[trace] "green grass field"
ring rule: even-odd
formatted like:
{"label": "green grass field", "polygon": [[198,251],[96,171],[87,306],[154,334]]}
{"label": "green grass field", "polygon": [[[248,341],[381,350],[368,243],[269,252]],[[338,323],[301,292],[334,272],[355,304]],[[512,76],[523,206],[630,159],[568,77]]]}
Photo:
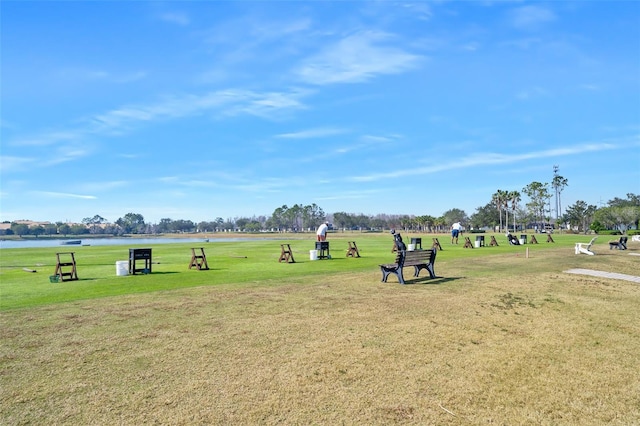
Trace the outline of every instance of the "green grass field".
{"label": "green grass field", "polygon": [[[412,278],[409,268],[404,273],[409,285],[402,286],[392,277],[382,284],[378,264],[394,261],[390,234],[330,234],[331,260],[309,261],[309,250],[314,248],[313,236],[293,236],[289,239],[203,243],[211,270],[189,270],[190,244],[153,244],[153,274],[116,277],[115,261],[128,259],[128,246],[63,247],[76,253],[79,281],[49,283],[60,247],[43,249],[3,249],[0,253],[0,389],[0,424],[392,424],[640,424],[640,324],[637,320],[640,286],[634,282],[563,273],[569,268],[581,268],[638,275],[640,244],[630,242],[628,251],[608,250],[609,237],[600,236],[593,248],[596,256],[574,255],[573,244],[591,240],[585,235],[553,235],[555,242],[509,247],[504,236],[496,234],[500,246],[468,249],[450,244],[448,235],[437,235],[444,250],[437,254],[435,269],[439,279]],[[290,243],[297,263],[278,263],[281,243]],[[349,240],[357,241],[362,258],[345,258]],[[418,235],[430,247],[432,234],[403,234],[405,242]]]}
{"label": "green grass field", "polygon": [[[223,242],[197,243],[204,247],[211,271],[188,270],[192,244],[160,244],[149,246],[153,251],[153,271],[152,275],[116,276],[115,261],[128,260],[129,248],[142,248],[134,246],[65,246],[35,249],[3,249],[0,253],[1,293],[0,310],[30,307],[55,303],[191,287],[273,282],[275,286],[280,279],[348,272],[370,272],[373,276],[378,273],[378,264],[393,262],[395,256],[391,253],[392,239],[389,234],[333,234],[330,243],[332,257],[330,261],[310,261],[308,252],[315,247],[311,235],[280,240],[249,240],[241,242]],[[539,245],[509,246],[504,236],[494,235],[500,246],[471,249],[463,249],[464,238],[459,239],[459,245],[451,245],[448,235],[436,235],[444,249],[437,255],[436,270],[448,261],[483,258],[490,255],[511,254],[523,258],[528,247],[533,264],[536,252],[556,247],[567,247],[566,253],[571,255],[571,246],[578,241],[587,241],[591,238],[579,235],[555,235],[553,243],[545,243],[546,236],[538,236]],[[74,251],[80,280],[54,284],[49,282],[49,276],[54,274],[56,263],[56,252]],[[294,264],[278,263],[281,243],[290,244],[296,260]],[[357,241],[361,255],[359,259],[345,258],[349,240]],[[431,247],[433,235],[408,234],[403,238],[407,244],[415,236],[423,237],[423,248]],[[600,237],[598,250],[608,250],[607,237]],[[38,271],[34,273],[25,272],[24,268]],[[486,235],[486,244],[489,244],[490,235]],[[527,268],[526,263],[517,268]]]}

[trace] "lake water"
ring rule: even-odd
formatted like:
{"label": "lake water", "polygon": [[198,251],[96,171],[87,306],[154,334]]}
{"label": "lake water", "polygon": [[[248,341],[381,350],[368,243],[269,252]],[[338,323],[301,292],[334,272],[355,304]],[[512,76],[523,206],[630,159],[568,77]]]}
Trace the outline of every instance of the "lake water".
{"label": "lake water", "polygon": [[[81,245],[99,246],[132,245],[149,245],[179,243],[189,243],[195,245],[208,242],[203,238],[109,238],[88,238],[81,240]],[[66,245],[62,243],[71,240],[60,240],[48,239],[20,240],[16,241],[10,240],[0,240],[0,249],[19,248],[32,248],[61,247],[70,249],[75,247],[79,247],[80,245]],[[263,240],[266,238],[215,238],[208,241],[211,242],[233,242],[255,240]]]}

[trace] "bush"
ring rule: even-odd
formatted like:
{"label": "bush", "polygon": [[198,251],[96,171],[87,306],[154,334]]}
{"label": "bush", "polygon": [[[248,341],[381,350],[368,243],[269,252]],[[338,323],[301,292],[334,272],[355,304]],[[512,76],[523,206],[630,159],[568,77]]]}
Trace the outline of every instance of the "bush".
{"label": "bush", "polygon": [[599,235],[621,235],[621,232],[617,230],[598,230],[596,233]]}

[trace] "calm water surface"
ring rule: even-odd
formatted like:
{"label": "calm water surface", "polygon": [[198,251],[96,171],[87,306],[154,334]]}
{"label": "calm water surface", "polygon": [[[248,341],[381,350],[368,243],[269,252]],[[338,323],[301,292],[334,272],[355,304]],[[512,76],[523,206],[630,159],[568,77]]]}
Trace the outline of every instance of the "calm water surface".
{"label": "calm water surface", "polygon": [[[81,239],[81,245],[99,246],[132,245],[145,245],[160,244],[183,243],[189,243],[194,244],[208,242],[203,238],[89,238],[85,239]],[[79,247],[80,245],[67,245],[62,244],[70,239],[63,240],[51,239],[46,239],[36,240],[21,240],[17,241],[9,240],[0,240],[0,249],[19,248],[65,247],[68,248]],[[258,240],[265,240],[265,238],[215,238],[208,240],[211,242],[232,242]]]}

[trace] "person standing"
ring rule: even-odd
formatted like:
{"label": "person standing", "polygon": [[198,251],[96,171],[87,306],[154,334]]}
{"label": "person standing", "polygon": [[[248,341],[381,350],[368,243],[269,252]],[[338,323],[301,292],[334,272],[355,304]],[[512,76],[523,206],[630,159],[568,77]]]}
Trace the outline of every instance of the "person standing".
{"label": "person standing", "polygon": [[316,233],[317,235],[317,241],[326,241],[326,237],[329,223],[325,222],[319,226]]}
{"label": "person standing", "polygon": [[455,244],[458,244],[458,240],[459,234],[462,228],[460,222],[455,222],[451,227],[451,243],[454,244],[454,240],[455,240]]}

